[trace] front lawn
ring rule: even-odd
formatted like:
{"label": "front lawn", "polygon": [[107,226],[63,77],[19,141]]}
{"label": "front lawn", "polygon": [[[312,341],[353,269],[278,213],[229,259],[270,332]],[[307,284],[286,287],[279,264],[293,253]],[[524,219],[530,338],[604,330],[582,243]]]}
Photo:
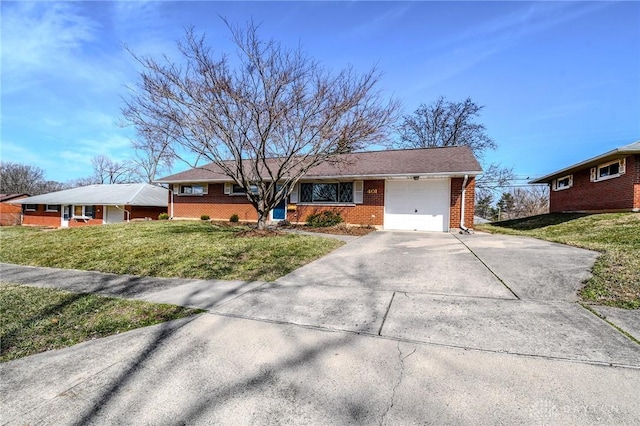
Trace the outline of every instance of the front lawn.
{"label": "front lawn", "polygon": [[64,291],[21,286],[0,282],[0,307],[2,318],[0,322],[0,363],[53,349],[58,349],[86,341],[196,314],[204,311],[176,306],[121,299],[85,294],[77,294]]}
{"label": "front lawn", "polygon": [[209,279],[273,281],[305,264],[330,252],[344,243],[334,239],[290,234],[273,234],[257,235],[245,232],[247,227],[222,226],[202,221],[154,221],[146,222],[52,230],[33,229],[24,227],[0,227],[0,261],[14,264],[99,271],[103,272],[149,276]]}
{"label": "front lawn", "polygon": [[516,235],[524,235],[555,242],[588,249],[603,253],[596,262],[592,270],[593,276],[579,293],[583,299],[589,302],[632,309],[640,309],[640,213],[612,213],[610,214],[548,214],[484,225],[476,225],[477,230]]}

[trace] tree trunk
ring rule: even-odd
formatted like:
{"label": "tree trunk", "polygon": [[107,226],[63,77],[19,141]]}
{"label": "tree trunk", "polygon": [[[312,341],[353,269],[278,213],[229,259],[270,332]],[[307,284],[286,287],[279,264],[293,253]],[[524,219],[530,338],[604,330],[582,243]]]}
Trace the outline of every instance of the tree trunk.
{"label": "tree trunk", "polygon": [[263,212],[258,214],[257,230],[262,230],[266,229],[267,225],[267,222],[268,212]]}

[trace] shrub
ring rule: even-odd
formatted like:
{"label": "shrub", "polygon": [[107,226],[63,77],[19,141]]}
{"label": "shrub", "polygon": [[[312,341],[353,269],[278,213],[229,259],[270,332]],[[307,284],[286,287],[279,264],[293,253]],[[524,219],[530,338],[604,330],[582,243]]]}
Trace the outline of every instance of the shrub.
{"label": "shrub", "polygon": [[313,227],[327,227],[334,226],[344,221],[343,220],[339,212],[331,211],[323,211],[325,212],[311,214],[307,218],[307,225]]}
{"label": "shrub", "polygon": [[159,213],[158,219],[161,220],[168,220],[169,218],[169,217],[168,213],[161,213],[160,215]]}
{"label": "shrub", "polygon": [[230,222],[235,223],[239,222],[239,217],[236,213],[232,214],[229,220]]}
{"label": "shrub", "polygon": [[200,219],[204,221],[210,220],[210,216],[206,214],[202,214],[204,215],[201,215]]}
{"label": "shrub", "polygon": [[283,227],[287,227],[291,226],[291,222],[289,220],[285,219],[278,222],[278,226]]}

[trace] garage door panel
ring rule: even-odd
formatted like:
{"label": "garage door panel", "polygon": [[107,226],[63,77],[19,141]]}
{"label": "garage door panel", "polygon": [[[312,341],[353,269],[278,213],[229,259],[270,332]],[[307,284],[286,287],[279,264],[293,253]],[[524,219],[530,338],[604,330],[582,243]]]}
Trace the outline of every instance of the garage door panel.
{"label": "garage door panel", "polygon": [[435,231],[448,231],[449,203],[449,179],[440,179],[438,180],[426,180],[386,181],[384,225],[385,229]]}

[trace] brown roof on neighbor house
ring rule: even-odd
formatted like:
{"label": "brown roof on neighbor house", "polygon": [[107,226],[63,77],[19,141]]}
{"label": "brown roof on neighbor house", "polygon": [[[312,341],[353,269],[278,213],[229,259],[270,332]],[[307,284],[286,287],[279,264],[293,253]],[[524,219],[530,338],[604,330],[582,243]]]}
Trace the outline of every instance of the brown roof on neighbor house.
{"label": "brown roof on neighbor house", "polygon": [[15,193],[13,194],[0,194],[0,202],[5,202],[11,200],[13,200],[19,198],[24,198],[29,196],[29,194],[21,193]]}
{"label": "brown roof on neighbor house", "polygon": [[[336,162],[326,162],[315,167],[306,174],[305,178],[374,177],[441,175],[446,176],[476,175],[482,172],[480,165],[469,148],[465,147],[454,147],[375,151],[344,154],[338,157]],[[215,164],[209,164],[204,166],[192,169],[156,180],[161,183],[224,181],[231,180]],[[275,163],[278,159],[269,160]]]}
{"label": "brown roof on neighbor house", "polygon": [[606,162],[629,155],[636,154],[640,154],[640,140],[633,143],[616,148],[603,154],[597,156],[583,161],[536,179],[529,182],[531,184],[549,183],[555,178],[576,172],[583,169],[593,167]]}

